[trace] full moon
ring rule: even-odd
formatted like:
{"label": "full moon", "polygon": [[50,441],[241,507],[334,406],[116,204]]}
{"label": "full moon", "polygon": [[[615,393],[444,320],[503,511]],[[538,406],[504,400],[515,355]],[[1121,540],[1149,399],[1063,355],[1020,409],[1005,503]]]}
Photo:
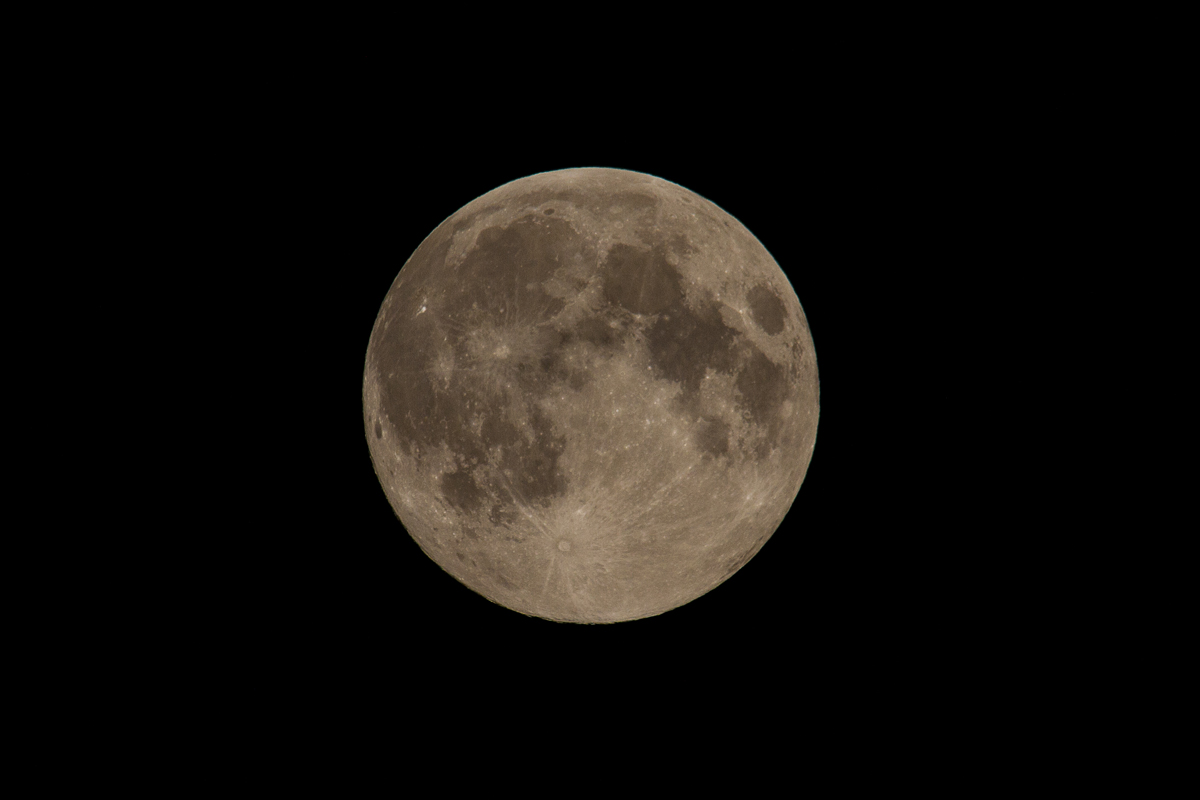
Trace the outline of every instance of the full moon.
{"label": "full moon", "polygon": [[382,302],[366,351],[362,401],[370,456],[389,503],[422,550],[455,579],[491,601],[523,614],[564,622],[609,623],[659,615],[709,592],[746,564],[775,532],[797,496],[812,456],[818,421],[818,376],[812,337],[793,286],[767,250],[737,219],[695,193],[655,176],[615,169],[585,168],[540,173],[505,184],[469,203],[438,226],[407,260]]}

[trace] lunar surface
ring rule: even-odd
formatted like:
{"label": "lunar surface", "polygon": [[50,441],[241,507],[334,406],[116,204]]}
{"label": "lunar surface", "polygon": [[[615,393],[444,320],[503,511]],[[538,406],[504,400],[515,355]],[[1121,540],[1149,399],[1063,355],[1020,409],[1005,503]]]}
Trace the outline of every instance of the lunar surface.
{"label": "lunar surface", "polygon": [[778,527],[798,494],[813,452],[818,420],[818,375],[812,339],[796,293],[771,255],[744,226],[717,206],[679,185],[648,175],[615,169],[571,169],[538,174],[503,185],[468,204],[437,227],[406,262],[383,301],[367,349],[363,387],[364,417],[371,458],[390,504],[423,551],[453,577],[491,601],[526,615],[576,623],[607,623],[654,616],[691,601],[721,584],[749,561]]}

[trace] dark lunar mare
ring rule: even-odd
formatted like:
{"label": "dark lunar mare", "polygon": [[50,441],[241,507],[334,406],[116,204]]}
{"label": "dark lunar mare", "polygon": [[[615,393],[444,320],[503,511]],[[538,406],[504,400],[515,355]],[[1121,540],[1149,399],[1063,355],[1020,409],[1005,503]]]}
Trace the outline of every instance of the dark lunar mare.
{"label": "dark lunar mare", "polygon": [[[374,352],[381,380],[382,408],[398,435],[400,449],[419,460],[429,450],[445,445],[457,457],[456,469],[441,476],[442,495],[454,508],[469,512],[487,508],[493,523],[511,522],[504,509],[515,500],[527,505],[543,504],[566,491],[566,479],[557,465],[566,443],[534,401],[551,390],[552,380],[536,366],[541,354],[516,353],[509,363],[492,369],[472,368],[469,334],[489,327],[528,330],[545,324],[564,304],[544,291],[543,282],[568,259],[587,254],[587,246],[566,221],[529,214],[505,226],[487,227],[451,274],[446,263],[452,232],[467,228],[469,220],[442,226],[425,241],[401,272],[402,291],[384,317]],[[454,352],[458,366],[444,384],[433,367],[440,347]],[[529,398],[519,418],[514,418],[512,398]],[[552,345],[557,341],[549,334],[543,341]]]}
{"label": "dark lunar mare", "polygon": [[[669,249],[692,252],[685,240],[677,237],[670,246],[660,245],[645,249],[616,244],[610,251],[604,263],[605,297],[612,303],[637,314],[656,315],[645,334],[652,365],[662,378],[682,385],[681,404],[696,420],[701,418],[699,390],[708,369],[725,374],[735,374],[742,406],[750,421],[767,431],[756,447],[756,456],[766,457],[781,428],[780,409],[790,392],[786,368],[770,360],[759,347],[723,321],[720,303],[706,291],[696,309],[687,303],[681,276],[666,257]],[[723,432],[709,420],[700,429],[696,443],[711,456],[727,453],[728,425]],[[782,325],[783,305],[768,289],[769,300],[755,293],[759,309],[769,326]]]}
{"label": "dark lunar mare", "polygon": [[786,308],[783,302],[768,286],[760,284],[751,289],[747,296],[752,318],[759,327],[769,334],[774,335],[783,331],[787,315]]}

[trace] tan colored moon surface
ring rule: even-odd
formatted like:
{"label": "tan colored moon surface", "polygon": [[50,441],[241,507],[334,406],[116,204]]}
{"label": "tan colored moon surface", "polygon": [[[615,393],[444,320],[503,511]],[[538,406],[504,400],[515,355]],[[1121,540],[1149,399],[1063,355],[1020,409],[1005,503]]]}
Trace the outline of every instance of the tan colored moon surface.
{"label": "tan colored moon surface", "polygon": [[526,615],[580,623],[616,622],[658,615],[707,593],[742,567],[776,530],[798,494],[813,452],[818,418],[818,377],[813,343],[796,292],[769,253],[743,225],[709,201],[676,184],[642,173],[610,169],[573,169],[538,174],[506,184],[469,203],[435,229],[405,264],[382,303],[367,349],[363,388],[364,415],[371,458],[389,503],[423,551],[453,577],[490,600]]}

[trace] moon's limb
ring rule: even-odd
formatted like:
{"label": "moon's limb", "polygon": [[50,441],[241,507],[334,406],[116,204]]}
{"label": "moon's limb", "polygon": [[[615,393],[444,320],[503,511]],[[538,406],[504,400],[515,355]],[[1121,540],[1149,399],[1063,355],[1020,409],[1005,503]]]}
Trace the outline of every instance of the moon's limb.
{"label": "moon's limb", "polygon": [[390,503],[422,549],[453,576],[489,599],[525,614],[566,621],[610,622],[656,615],[703,595],[746,563],[779,525],[800,488],[813,450],[818,414],[818,380],[812,341],[795,291],[767,251],[741,224],[707,200],[659,178],[620,170],[584,169],[537,174],[500,187],[464,207],[432,232],[404,266],[382,304],[368,347],[364,378],[364,411],[371,456]]}

